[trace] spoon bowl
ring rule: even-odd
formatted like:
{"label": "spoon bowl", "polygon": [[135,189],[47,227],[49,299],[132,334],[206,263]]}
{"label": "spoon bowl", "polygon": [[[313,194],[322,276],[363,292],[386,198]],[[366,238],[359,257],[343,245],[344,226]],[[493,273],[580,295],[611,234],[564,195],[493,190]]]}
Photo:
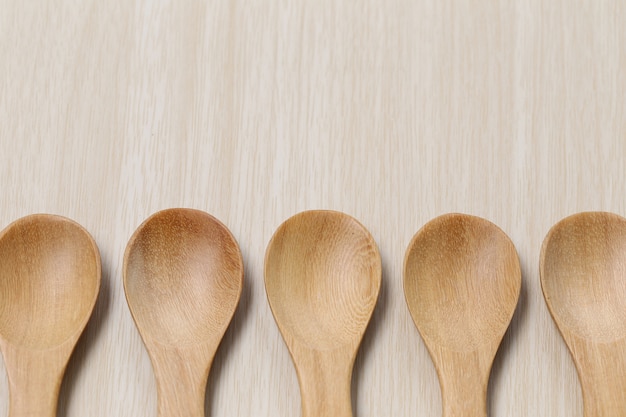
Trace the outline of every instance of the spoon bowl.
{"label": "spoon bowl", "polygon": [[602,416],[607,417],[626,415],[626,323],[626,219],[612,213],[598,212],[585,212],[568,217],[554,225],[545,238],[541,251],[540,266],[541,285],[547,306],[569,349],[577,369],[583,392],[584,413],[586,417]]}
{"label": "spoon bowl", "polygon": [[14,417],[30,415],[55,416],[59,389],[66,366],[76,343],[84,329],[95,305],[100,286],[101,270],[99,251],[94,241],[87,231],[75,222],[59,216],[41,214],[24,217],[9,225],[0,235],[0,344],[8,374],[11,398],[8,416]]}
{"label": "spoon bowl", "polygon": [[430,221],[414,236],[407,250],[404,265],[404,290],[407,304],[412,317],[429,351],[438,373],[442,391],[444,416],[486,416],[486,392],[490,370],[498,347],[514,313],[521,287],[521,272],[515,247],[507,236],[497,226],[481,218],[459,214],[448,214]]}
{"label": "spoon bowl", "polygon": [[265,283],[268,300],[275,319],[294,361],[300,384],[303,416],[351,416],[350,383],[354,359],[376,303],[381,283],[381,262],[376,244],[369,232],[357,221],[346,214],[330,211],[306,211],[298,214],[285,221],[277,230],[269,243],[265,260]]}
{"label": "spoon bowl", "polygon": [[204,212],[190,209],[169,209],[154,214],[139,227],[129,241],[124,258],[124,286],[128,305],[151,359],[157,382],[158,408],[159,416],[204,416],[204,394],[210,366],[220,342],[234,314],[243,286],[243,264],[239,247],[229,230],[215,218]]}

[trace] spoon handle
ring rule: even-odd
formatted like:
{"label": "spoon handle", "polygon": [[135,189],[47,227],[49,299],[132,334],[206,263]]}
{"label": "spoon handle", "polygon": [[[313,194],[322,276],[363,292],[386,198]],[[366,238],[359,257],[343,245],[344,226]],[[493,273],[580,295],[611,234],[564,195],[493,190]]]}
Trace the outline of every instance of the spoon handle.
{"label": "spoon handle", "polygon": [[305,354],[299,354],[299,360],[297,366],[302,404],[302,417],[352,417],[351,393],[350,389],[352,370],[352,362],[344,360],[345,354],[334,357],[333,352],[310,351]]}
{"label": "spoon handle", "polygon": [[599,344],[582,341],[574,341],[570,339],[570,345],[575,353],[574,358],[577,367],[583,395],[584,417],[622,417],[626,415],[626,347],[623,342]]}
{"label": "spoon handle", "polygon": [[56,417],[58,396],[65,368],[71,352],[67,352],[60,350],[34,351],[22,349],[17,349],[7,343],[3,348],[3,352],[9,384],[9,392],[10,396],[8,417]]}
{"label": "spoon handle", "polygon": [[487,390],[490,367],[483,363],[476,352],[463,353],[446,351],[440,355],[446,357],[434,362],[441,364],[437,369],[442,393],[442,399],[443,417],[487,417]]}
{"label": "spoon handle", "polygon": [[204,350],[184,350],[173,348],[151,349],[150,353],[157,386],[157,408],[159,417],[203,417],[205,413],[205,397],[206,387],[212,356],[207,354]]}

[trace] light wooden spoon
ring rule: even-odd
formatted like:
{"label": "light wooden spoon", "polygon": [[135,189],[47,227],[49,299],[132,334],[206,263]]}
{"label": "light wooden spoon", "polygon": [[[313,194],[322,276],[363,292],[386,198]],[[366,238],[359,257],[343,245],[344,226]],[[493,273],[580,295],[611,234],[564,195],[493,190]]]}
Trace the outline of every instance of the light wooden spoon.
{"label": "light wooden spoon", "polygon": [[158,415],[162,417],[198,417],[204,415],[205,393],[209,370],[220,342],[235,312],[243,286],[243,263],[239,247],[229,230],[215,218],[204,212],[190,209],[169,209],[154,214],[139,227],[129,241],[124,258],[124,287],[129,308],[151,359],[157,386],[157,401]]}
{"label": "light wooden spoon", "polygon": [[584,411],[585,417],[626,417],[626,219],[614,214],[598,212],[586,212],[567,217],[551,228],[543,243],[540,260],[540,277],[545,300],[551,314],[572,355],[582,388]]}
{"label": "light wooden spoon", "polygon": [[503,231],[489,221],[473,216],[458,214],[447,214],[430,221],[414,237],[407,250],[404,265],[404,290],[407,304],[413,319],[428,349],[438,374],[442,396],[443,417],[475,417],[488,415],[486,404],[488,382],[491,368],[495,355],[515,310],[521,287],[521,271],[515,247]]}
{"label": "light wooden spoon", "polygon": [[58,395],[65,369],[74,348],[90,317],[98,295],[101,277],[100,255],[94,240],[84,228],[69,219],[57,216],[40,214],[24,217],[11,224],[0,233],[0,345],[7,370],[10,394],[9,417],[44,417],[56,415]]}
{"label": "light wooden spoon", "polygon": [[303,417],[348,417],[352,415],[350,389],[353,364],[362,338],[375,306],[381,283],[381,261],[375,241],[366,229],[352,217],[342,213],[330,211],[306,211],[291,217],[278,228],[268,245],[265,261],[265,286],[270,307],[294,362],[300,385]]}

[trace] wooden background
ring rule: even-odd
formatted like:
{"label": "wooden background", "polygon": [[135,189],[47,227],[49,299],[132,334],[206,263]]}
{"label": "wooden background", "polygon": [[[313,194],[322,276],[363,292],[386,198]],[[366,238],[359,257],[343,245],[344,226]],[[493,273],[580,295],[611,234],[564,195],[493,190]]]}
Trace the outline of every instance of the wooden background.
{"label": "wooden background", "polygon": [[[372,233],[380,248],[384,269],[382,294],[355,366],[353,385],[355,416],[439,416],[442,408],[435,369],[406,309],[401,282],[402,257],[413,234],[428,220],[450,211],[481,215],[502,227],[518,248],[523,272],[523,289],[517,312],[496,359],[490,383],[490,416],[582,417],[581,393],[573,364],[544,304],[537,271],[540,245],[549,228],[562,217],[582,210],[607,210],[626,216],[626,3],[621,1],[547,1],[409,0],[179,1],[118,0],[0,1],[0,228],[31,212],[57,213],[78,221],[92,233],[102,251],[103,283],[95,312],[67,370],[59,400],[59,417],[156,416],[155,384],[149,359],[132,321],[123,293],[121,267],[126,241],[145,218],[159,209],[183,206],[206,210],[227,224],[241,245],[246,268],[245,287],[238,311],[215,360],[207,391],[207,416],[298,416],[301,409],[296,374],[266,301],[262,272],[266,244],[279,224],[298,211],[315,208],[339,209],[358,218]],[[0,361],[0,417],[7,416],[8,388],[3,365]]]}

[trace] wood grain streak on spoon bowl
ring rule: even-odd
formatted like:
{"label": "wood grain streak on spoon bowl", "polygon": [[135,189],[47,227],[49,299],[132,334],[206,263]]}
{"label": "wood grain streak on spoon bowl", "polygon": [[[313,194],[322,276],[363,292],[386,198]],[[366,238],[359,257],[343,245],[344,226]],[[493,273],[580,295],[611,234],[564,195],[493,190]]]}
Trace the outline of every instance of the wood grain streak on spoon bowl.
{"label": "wood grain streak on spoon bowl", "polygon": [[243,263],[239,247],[229,230],[214,217],[202,211],[189,209],[168,209],[154,214],[139,227],[129,241],[124,260],[124,286],[128,305],[151,359],[157,383],[158,414],[162,417],[199,417],[204,415],[205,387],[212,361],[238,304],[243,286]]}
{"label": "wood grain streak on spoon bowl", "polygon": [[438,373],[442,393],[443,413],[445,417],[486,416],[486,399],[489,374],[497,350],[515,311],[521,287],[521,271],[515,247],[505,233],[489,221],[477,217],[459,214],[448,214],[432,220],[416,233],[407,250],[404,267],[404,288],[407,305],[414,321],[429,351]]}
{"label": "wood grain streak on spoon bowl", "polygon": [[565,218],[552,227],[543,243],[540,262],[540,272],[543,294],[550,312],[571,354],[577,369],[582,388],[585,417],[623,417],[626,413],[626,219],[615,214],[602,212],[584,212]]}
{"label": "wood grain streak on spoon bowl", "polygon": [[141,324],[143,335],[167,345],[181,345],[198,343],[225,331],[240,296],[242,262],[240,252],[230,233],[216,221],[198,221],[192,213],[176,212],[154,217],[143,225],[133,239],[126,261],[126,290],[135,319]]}
{"label": "wood grain streak on spoon bowl", "polygon": [[0,344],[6,365],[10,392],[9,415],[15,417],[36,415],[42,417],[55,415],[59,389],[67,363],[77,341],[88,321],[97,299],[101,278],[101,268],[99,251],[93,239],[85,229],[71,220],[58,216],[41,214],[24,217],[9,225],[0,235]]}
{"label": "wood grain streak on spoon bowl", "polygon": [[50,221],[40,221],[31,217],[18,222],[9,227],[0,238],[0,295],[0,332],[8,342],[25,348],[42,349],[56,346],[64,342],[85,324],[95,303],[99,287],[99,279],[84,279],[99,276],[99,256],[92,240],[83,229],[70,222],[62,220]]}
{"label": "wood grain streak on spoon bowl", "polygon": [[277,324],[289,349],[298,374],[302,399],[302,413],[304,417],[329,415],[338,416],[351,416],[350,385],[353,363],[362,338],[375,306],[381,283],[381,262],[375,242],[367,230],[352,217],[338,212],[320,210],[300,213],[285,221],[278,229],[268,245],[265,263],[265,284],[269,303]]}
{"label": "wood grain streak on spoon bowl", "polygon": [[[444,216],[432,221],[416,235],[406,256],[405,269],[405,293],[416,324],[424,337],[445,348],[460,351],[471,351],[483,344],[499,340],[508,326],[515,308],[520,289],[520,270],[514,246],[501,230],[488,222],[467,216]],[[506,279],[509,275],[519,279]]]}
{"label": "wood grain streak on spoon bowl", "polygon": [[616,216],[585,214],[567,219],[553,228],[546,240],[543,249],[542,264],[543,276],[542,285],[555,319],[580,337],[605,343],[611,342],[626,336],[626,222]]}

